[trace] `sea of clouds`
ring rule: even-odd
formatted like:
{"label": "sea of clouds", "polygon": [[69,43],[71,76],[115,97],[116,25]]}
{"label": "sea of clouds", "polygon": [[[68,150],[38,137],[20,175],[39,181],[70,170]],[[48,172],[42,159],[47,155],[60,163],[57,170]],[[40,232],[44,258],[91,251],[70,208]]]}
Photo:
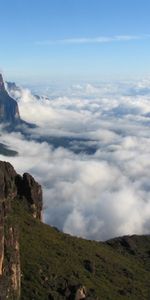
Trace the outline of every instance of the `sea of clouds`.
{"label": "sea of clouds", "polygon": [[[41,183],[43,190],[44,207],[43,212],[44,221],[70,234],[84,237],[89,239],[104,240],[117,236],[128,234],[150,234],[150,79],[132,82],[122,82],[88,83],[76,84],[64,89],[54,88],[43,88],[43,97],[38,98],[28,89],[24,88],[10,91],[11,95],[18,100],[21,118],[38,126],[30,131],[31,139],[27,140],[21,133],[7,133],[3,131],[1,138],[1,142],[8,145],[12,149],[18,151],[19,156],[7,158],[14,166],[18,173],[30,172],[40,184]],[[46,141],[40,142],[35,139],[39,136],[64,137],[74,138],[72,149],[62,146],[55,148]],[[89,156],[87,149],[92,146],[96,149]],[[81,149],[84,144],[84,150],[77,153],[74,149]],[[5,156],[0,156],[0,160],[6,160]]]}

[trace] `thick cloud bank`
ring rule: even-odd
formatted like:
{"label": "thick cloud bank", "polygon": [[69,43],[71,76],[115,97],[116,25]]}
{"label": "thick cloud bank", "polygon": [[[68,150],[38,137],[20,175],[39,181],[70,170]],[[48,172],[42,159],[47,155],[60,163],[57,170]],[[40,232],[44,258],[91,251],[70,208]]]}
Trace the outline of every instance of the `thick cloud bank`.
{"label": "thick cloud bank", "polygon": [[[149,128],[150,122],[150,80],[144,80],[139,82],[125,83],[86,84],[76,85],[64,90],[57,90],[56,95],[49,90],[48,97],[36,98],[29,90],[25,89],[10,92],[18,99],[22,118],[28,121],[36,123],[39,127],[32,130],[32,136],[47,135],[61,137],[74,137],[72,149],[83,146],[88,149],[92,144],[97,150],[94,154],[87,155],[85,151],[76,154],[72,151],[63,147],[55,149],[46,142],[40,143],[34,140],[28,141],[19,133],[8,134],[3,132],[1,141],[20,153],[18,157],[9,158],[19,173],[31,172],[42,185],[44,193],[44,221],[68,233],[92,239],[103,240],[120,235],[138,233],[136,234],[150,233],[150,132]],[[5,159],[1,155],[0,159]]]}

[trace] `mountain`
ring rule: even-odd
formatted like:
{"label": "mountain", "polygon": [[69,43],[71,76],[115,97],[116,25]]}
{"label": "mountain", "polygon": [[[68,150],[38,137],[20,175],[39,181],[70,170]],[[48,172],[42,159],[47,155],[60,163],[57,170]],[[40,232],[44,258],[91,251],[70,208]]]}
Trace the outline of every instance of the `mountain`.
{"label": "mountain", "polygon": [[[0,122],[7,131],[18,131],[25,135],[26,135],[26,129],[33,128],[37,127],[36,126],[21,119],[19,111],[19,109],[17,101],[12,98],[9,94],[5,87],[5,86],[2,74],[0,74]],[[9,86],[9,88],[11,84],[11,88],[17,89],[17,85],[16,87],[15,83],[10,83]],[[8,87],[8,83],[6,83],[7,85]]]}
{"label": "mountain", "polygon": [[65,299],[76,300],[82,299],[101,300],[122,300],[124,299],[141,300],[149,299],[150,295],[150,236],[127,236],[118,238],[105,242],[88,241],[81,238],[73,237],[63,233],[54,228],[42,223],[42,190],[40,185],[36,182],[32,176],[26,173],[22,176],[18,175],[10,163],[0,161],[0,166],[0,300],[61,300]]}
{"label": "mountain", "polygon": [[5,88],[4,82],[3,79],[2,74],[0,74],[0,123],[4,123],[15,124],[19,124],[21,120],[20,117],[18,105],[16,101],[12,98],[9,95]]}
{"label": "mountain", "polygon": [[[26,130],[27,129],[32,128],[36,128],[36,126],[32,124],[26,123],[26,126],[21,126],[22,122],[21,122],[20,126],[14,127],[13,128],[14,131],[18,131],[22,133],[27,139],[31,139],[37,141],[41,143],[46,142],[54,147],[55,149],[61,147],[68,149],[72,151],[77,154],[82,153],[86,153],[87,155],[91,155],[95,153],[97,150],[97,146],[95,142],[95,145],[93,140],[90,146],[90,144],[91,140],[81,137],[83,138],[71,136],[70,137],[66,136],[60,137],[62,136],[56,136],[52,135],[52,136],[44,134],[42,135],[37,135],[36,131],[34,136],[33,130],[30,135],[30,131]],[[16,85],[15,82],[6,82],[7,92],[8,90],[9,94],[19,102],[22,97],[25,90],[22,88]],[[34,99],[36,104],[36,102],[40,102],[42,104],[43,101],[50,101],[49,97],[35,95],[31,93],[30,95],[32,99]],[[23,124],[25,125],[25,121]],[[31,136],[32,133],[32,138]]]}
{"label": "mountain", "polygon": [[[6,87],[10,95],[14,98],[20,99],[22,97],[22,93],[24,90],[25,89],[19,86],[15,84],[17,83],[8,81],[6,83]],[[36,94],[32,94],[31,92],[32,97],[36,99],[38,101],[50,100],[47,96],[43,95],[40,95],[40,96]]]}

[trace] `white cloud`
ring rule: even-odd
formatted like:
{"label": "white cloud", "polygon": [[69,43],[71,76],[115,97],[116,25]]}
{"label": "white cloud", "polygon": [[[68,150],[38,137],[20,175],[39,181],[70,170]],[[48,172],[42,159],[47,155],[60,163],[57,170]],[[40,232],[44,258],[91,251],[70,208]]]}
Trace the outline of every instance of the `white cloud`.
{"label": "white cloud", "polygon": [[[50,97],[48,101],[45,97],[38,101],[28,90],[21,90],[20,94],[14,94],[18,99],[22,117],[26,120],[38,124],[39,128],[32,131],[33,136],[40,135],[66,136],[82,139],[73,141],[77,145],[84,143],[85,149],[91,145],[96,145],[97,151],[89,155],[82,153],[76,154],[68,149],[61,147],[54,149],[45,142],[28,141],[20,134],[15,133],[9,134],[3,133],[0,140],[19,152],[19,157],[9,158],[19,173],[30,172],[42,184],[44,193],[44,218],[46,222],[58,227],[68,233],[99,240],[125,234],[141,233],[149,233],[150,227],[150,187],[149,183],[150,173],[150,135],[149,131],[150,95],[137,94],[137,87],[143,88],[143,84],[138,83],[112,84],[86,84],[73,86],[69,91],[60,93],[60,97]],[[150,86],[146,81],[146,87]]]}

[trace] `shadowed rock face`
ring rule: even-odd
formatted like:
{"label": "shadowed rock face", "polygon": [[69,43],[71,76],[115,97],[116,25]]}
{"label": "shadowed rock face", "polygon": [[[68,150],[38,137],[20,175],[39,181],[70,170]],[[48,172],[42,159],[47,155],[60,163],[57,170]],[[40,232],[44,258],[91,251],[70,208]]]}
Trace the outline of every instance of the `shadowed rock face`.
{"label": "shadowed rock face", "polygon": [[29,209],[33,217],[42,221],[42,191],[41,187],[34,179],[30,174],[26,173],[22,177],[19,175],[16,176],[16,182],[18,194],[21,199],[25,199],[27,201]]}
{"label": "shadowed rock face", "polygon": [[[28,137],[28,132],[27,134],[28,129],[35,128],[36,128],[36,125],[27,122],[22,119],[21,119],[17,102],[11,97],[9,95],[5,87],[5,86],[2,75],[0,73],[0,122],[3,126],[8,132],[13,132],[13,131],[17,132],[21,132],[24,135]],[[14,85],[17,90],[17,88],[15,85],[15,83],[12,83],[13,87]],[[8,88],[8,84],[7,82],[7,86]],[[30,132],[29,135],[30,137]]]}
{"label": "shadowed rock face", "polygon": [[20,175],[18,175],[10,163],[0,161],[0,300],[5,300],[7,299],[16,300],[20,299],[21,289],[21,275],[20,256],[19,233],[19,229],[15,223],[11,221],[12,212],[13,208],[12,206],[13,202],[17,199],[21,201],[25,201],[28,207],[29,213],[35,218],[41,220],[42,200],[42,193],[41,186],[36,182],[32,176],[28,174],[24,174],[22,178]]}
{"label": "shadowed rock face", "polygon": [[0,73],[0,122],[14,124],[19,124],[21,120],[20,117],[18,105],[16,101],[12,98],[10,97],[5,88],[5,87],[2,75]]}
{"label": "shadowed rock face", "polygon": [[2,202],[8,199],[11,201],[16,197],[20,199],[20,201],[23,200],[27,202],[30,212],[33,212],[32,216],[38,219],[41,220],[42,202],[42,190],[41,186],[37,183],[31,175],[27,173],[23,174],[23,176],[18,175],[11,164],[7,162],[0,161],[0,202]]}

